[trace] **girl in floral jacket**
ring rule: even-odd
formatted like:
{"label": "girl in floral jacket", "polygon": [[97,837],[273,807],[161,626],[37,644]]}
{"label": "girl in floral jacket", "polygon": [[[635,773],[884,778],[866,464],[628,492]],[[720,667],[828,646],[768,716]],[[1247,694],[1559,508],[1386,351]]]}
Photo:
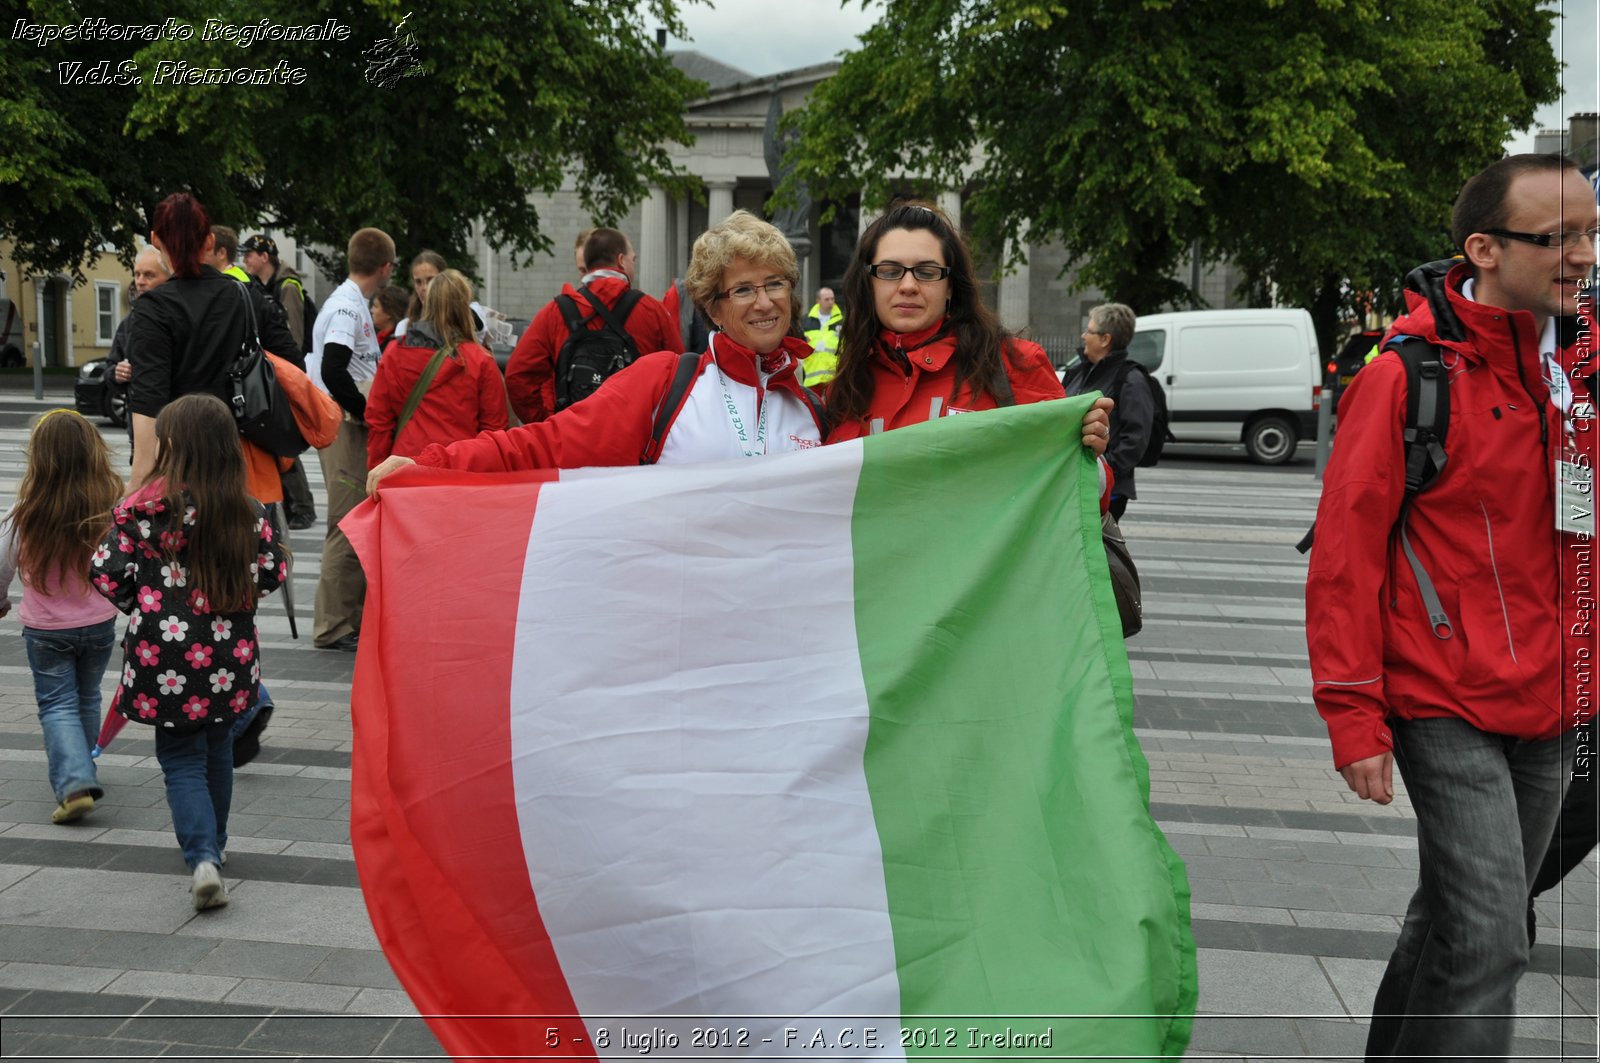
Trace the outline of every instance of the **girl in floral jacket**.
{"label": "girl in floral jacket", "polygon": [[152,481],[116,507],[111,530],[92,558],[93,586],[131,617],[124,641],[124,665],[112,707],[129,720],[155,726],[156,748],[178,841],[193,875],[191,891],[196,910],[228,903],[218,865],[223,862],[232,785],[232,723],[255,704],[259,679],[258,644],[254,615],[258,598],[279,586],[285,575],[285,554],[261,505],[247,494],[243,450],[231,410],[213,395],[191,394],[166,405],[156,420],[158,456]]}

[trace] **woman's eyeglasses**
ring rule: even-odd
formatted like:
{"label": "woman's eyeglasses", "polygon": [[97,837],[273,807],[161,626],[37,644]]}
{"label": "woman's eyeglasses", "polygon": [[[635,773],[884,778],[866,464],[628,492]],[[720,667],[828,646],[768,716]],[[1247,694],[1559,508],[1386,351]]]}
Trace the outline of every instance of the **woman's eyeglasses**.
{"label": "woman's eyeglasses", "polygon": [[910,266],[895,262],[881,262],[867,265],[867,272],[875,278],[890,281],[899,281],[908,271],[917,282],[930,283],[947,278],[951,271],[950,267],[930,264],[921,264]]}
{"label": "woman's eyeglasses", "polygon": [[776,300],[789,292],[789,282],[785,279],[776,279],[761,285],[741,285],[716,294],[718,300],[725,298],[734,303],[749,303],[756,300],[759,293],[764,291],[770,299]]}

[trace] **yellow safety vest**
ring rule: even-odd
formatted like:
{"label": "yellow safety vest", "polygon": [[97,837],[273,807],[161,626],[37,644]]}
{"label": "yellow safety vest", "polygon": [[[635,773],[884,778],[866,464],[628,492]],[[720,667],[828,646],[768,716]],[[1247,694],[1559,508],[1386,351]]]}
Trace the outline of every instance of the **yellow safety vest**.
{"label": "yellow safety vest", "polygon": [[[805,340],[813,347],[813,353],[804,360],[803,365],[805,385],[812,388],[824,386],[836,376],[838,360],[837,351],[839,334],[838,329],[842,322],[842,312],[837,302],[833,307],[827,321],[805,331]],[[821,317],[820,304],[814,304],[807,316],[808,323]]]}

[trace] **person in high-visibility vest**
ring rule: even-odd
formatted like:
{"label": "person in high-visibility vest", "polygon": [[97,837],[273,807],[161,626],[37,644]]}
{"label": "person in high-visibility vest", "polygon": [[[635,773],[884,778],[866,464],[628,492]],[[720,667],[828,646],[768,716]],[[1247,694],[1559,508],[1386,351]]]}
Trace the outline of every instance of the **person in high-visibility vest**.
{"label": "person in high-visibility vest", "polygon": [[238,252],[238,236],[236,231],[230,227],[219,225],[212,225],[211,230],[214,240],[214,247],[210,264],[226,275],[248,285],[251,279],[249,274],[235,263],[235,258]]}
{"label": "person in high-visibility vest", "polygon": [[815,388],[824,386],[833,379],[837,371],[839,334],[842,328],[842,311],[831,288],[823,287],[817,292],[817,301],[810,310],[803,323],[804,336],[814,352],[803,361],[805,386]]}

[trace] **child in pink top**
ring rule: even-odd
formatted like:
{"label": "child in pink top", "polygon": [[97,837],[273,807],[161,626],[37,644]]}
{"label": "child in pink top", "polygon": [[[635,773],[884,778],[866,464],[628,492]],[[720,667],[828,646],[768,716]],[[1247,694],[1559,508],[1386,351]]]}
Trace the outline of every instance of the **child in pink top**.
{"label": "child in pink top", "polygon": [[111,511],[124,485],[111,466],[109,449],[97,430],[73,410],[55,409],[38,418],[29,440],[27,462],[15,505],[0,524],[0,618],[10,612],[9,586],[14,575],[21,574],[22,592],[18,615],[22,623],[48,761],[48,775],[57,803],[51,820],[58,825],[80,819],[103,795],[91,754],[100,725],[100,682],[114,648],[117,609],[87,583],[92,555],[110,525]]}

